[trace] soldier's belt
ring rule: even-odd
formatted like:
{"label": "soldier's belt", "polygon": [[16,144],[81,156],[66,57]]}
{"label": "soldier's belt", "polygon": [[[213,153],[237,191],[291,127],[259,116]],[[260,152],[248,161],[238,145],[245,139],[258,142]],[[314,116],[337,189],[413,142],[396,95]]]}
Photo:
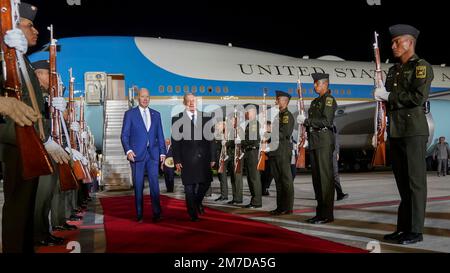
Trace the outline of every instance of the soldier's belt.
{"label": "soldier's belt", "polygon": [[327,128],[329,127],[320,128],[322,129],[314,128],[310,127],[310,132],[325,132],[331,129]]}
{"label": "soldier's belt", "polygon": [[247,147],[244,149],[247,153],[247,151],[257,150],[260,148],[257,146],[249,146],[251,147]]}

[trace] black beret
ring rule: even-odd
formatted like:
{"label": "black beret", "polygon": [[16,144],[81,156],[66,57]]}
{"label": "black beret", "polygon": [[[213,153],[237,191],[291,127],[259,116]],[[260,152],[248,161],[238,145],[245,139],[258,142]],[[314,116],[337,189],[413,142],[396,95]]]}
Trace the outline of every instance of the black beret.
{"label": "black beret", "polygon": [[19,13],[21,18],[29,19],[30,21],[34,21],[37,12],[37,8],[34,6],[27,3],[21,2],[19,5]]}
{"label": "black beret", "polygon": [[414,27],[410,25],[401,24],[397,24],[390,27],[389,30],[392,37],[393,38],[403,35],[410,35],[417,39],[420,33],[421,32]]}
{"label": "black beret", "polygon": [[329,74],[323,73],[312,73],[311,76],[312,77],[314,82],[325,79],[328,80],[329,80]]}
{"label": "black beret", "polygon": [[34,69],[45,69],[50,70],[50,65],[48,60],[42,60],[34,62],[31,64]]}
{"label": "black beret", "polygon": [[277,90],[276,93],[276,97],[289,97],[287,98],[291,99],[291,95],[283,91],[281,91]]}

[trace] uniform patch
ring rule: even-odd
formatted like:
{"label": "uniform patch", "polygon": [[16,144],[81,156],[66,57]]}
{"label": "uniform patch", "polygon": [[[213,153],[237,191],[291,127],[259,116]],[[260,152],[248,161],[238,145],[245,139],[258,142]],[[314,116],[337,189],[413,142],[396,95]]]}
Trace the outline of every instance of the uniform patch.
{"label": "uniform patch", "polygon": [[287,115],[283,116],[282,121],[283,124],[288,124],[289,122],[289,117],[290,116]]}
{"label": "uniform patch", "polygon": [[333,106],[333,100],[334,102],[333,98],[327,98],[326,101],[326,106],[331,107]]}
{"label": "uniform patch", "polygon": [[416,69],[416,78],[419,79],[425,79],[427,75],[427,67],[425,66],[417,66]]}

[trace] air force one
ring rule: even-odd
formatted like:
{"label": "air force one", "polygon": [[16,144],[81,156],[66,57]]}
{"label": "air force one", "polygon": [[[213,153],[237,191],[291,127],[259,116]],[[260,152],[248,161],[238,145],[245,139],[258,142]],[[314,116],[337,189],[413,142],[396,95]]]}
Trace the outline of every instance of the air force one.
{"label": "air force one", "polygon": [[[76,89],[76,96],[85,96],[87,100],[86,119],[96,139],[96,147],[103,147],[103,137],[105,129],[105,104],[112,100],[127,101],[131,86],[147,87],[151,93],[151,106],[162,113],[165,136],[170,136],[170,125],[173,106],[180,105],[184,92],[192,92],[202,97],[204,106],[213,105],[223,106],[250,103],[262,103],[263,92],[268,91],[268,104],[274,104],[275,90],[284,90],[296,97],[297,80],[299,72],[307,107],[316,96],[310,74],[316,72],[330,73],[330,88],[339,105],[336,115],[336,124],[340,132],[341,151],[348,151],[343,157],[355,164],[364,165],[370,162],[372,147],[374,111],[373,91],[374,63],[346,61],[333,56],[325,56],[317,59],[297,58],[237,47],[168,39],[135,37],[79,37],[60,39],[57,68],[66,84],[69,80],[68,69],[72,68],[77,82]],[[430,146],[440,136],[450,136],[450,123],[447,116],[450,111],[450,68],[443,66],[433,66],[435,76],[430,96],[431,112],[428,116],[430,131]],[[48,52],[45,48],[29,57],[33,61],[48,59]],[[293,99],[289,107],[292,113],[297,114],[297,105]],[[385,75],[392,64],[381,64]],[[391,52],[381,52],[382,55],[391,55]],[[370,56],[372,51],[366,52]]]}

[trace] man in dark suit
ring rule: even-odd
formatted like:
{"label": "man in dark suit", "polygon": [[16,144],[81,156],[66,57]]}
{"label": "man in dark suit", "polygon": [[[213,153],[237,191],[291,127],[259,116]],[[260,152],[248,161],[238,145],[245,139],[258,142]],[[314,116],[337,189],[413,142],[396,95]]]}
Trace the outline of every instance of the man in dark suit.
{"label": "man in dark suit", "polygon": [[196,105],[196,98],[193,94],[189,93],[184,96],[183,100],[186,110],[172,118],[172,140],[174,160],[177,171],[181,173],[182,182],[185,187],[185,194],[187,210],[189,215],[194,222],[198,221],[198,213],[203,214],[203,209],[202,202],[205,195],[208,190],[213,179],[211,169],[215,164],[214,124],[210,116],[197,110]]}
{"label": "man in dark suit", "polygon": [[166,157],[166,161],[162,164],[162,168],[164,175],[167,192],[174,192],[174,166],[170,165],[173,163],[173,151],[170,138],[167,138],[165,142],[166,144],[166,148],[167,152]]}
{"label": "man in dark suit", "polygon": [[149,91],[143,87],[139,92],[138,98],[139,106],[125,112],[121,137],[123,148],[131,165],[135,195],[135,202],[138,222],[143,222],[143,204],[144,174],[146,170],[149,179],[150,193],[152,202],[153,214],[153,222],[157,222],[161,219],[160,194],[158,176],[158,170],[160,162],[164,162],[166,153],[165,145],[160,113],[148,107],[149,103]]}

